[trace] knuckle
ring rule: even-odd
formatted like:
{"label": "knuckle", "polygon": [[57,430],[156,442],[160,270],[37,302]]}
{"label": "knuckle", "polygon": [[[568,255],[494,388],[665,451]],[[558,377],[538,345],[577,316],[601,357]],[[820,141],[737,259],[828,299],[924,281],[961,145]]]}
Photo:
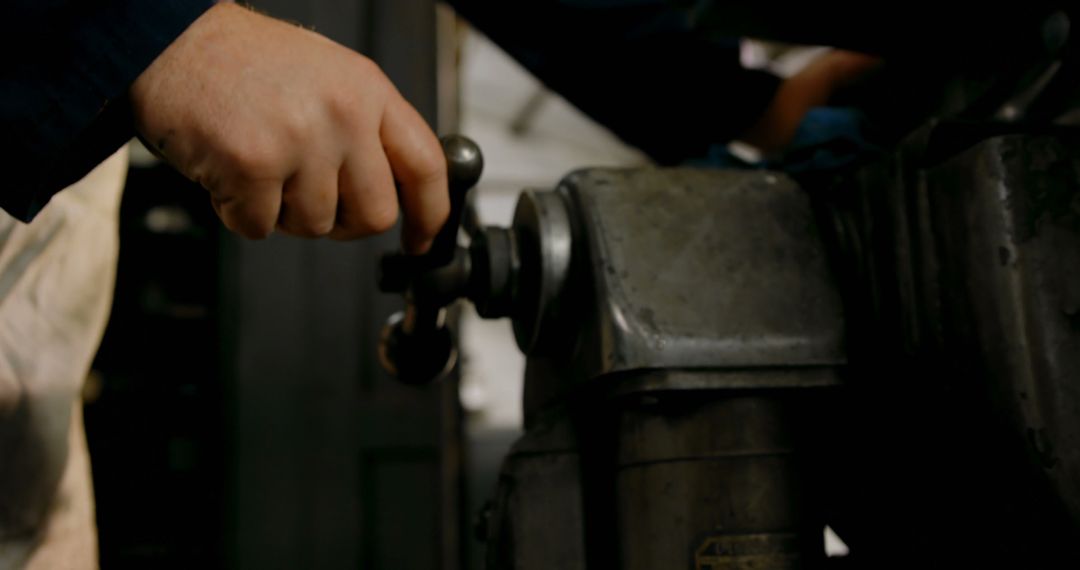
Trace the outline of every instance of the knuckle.
{"label": "knuckle", "polygon": [[261,240],[266,238],[273,232],[274,224],[257,218],[246,218],[239,216],[225,216],[222,220],[227,229],[243,237],[254,240]]}
{"label": "knuckle", "polygon": [[281,115],[279,127],[282,133],[281,139],[295,146],[305,146],[310,141],[314,139],[313,133],[316,129],[314,118],[307,112],[303,106],[292,105],[287,108],[285,112]]}
{"label": "knuckle", "polygon": [[265,208],[257,208],[259,200],[231,199],[221,200],[214,198],[213,201],[217,212],[222,222],[229,231],[250,239],[263,239],[267,237],[274,231],[276,222]]}
{"label": "knuckle", "polygon": [[446,161],[441,148],[436,141],[432,141],[432,143],[425,145],[417,151],[415,158],[415,165],[413,174],[416,178],[416,182],[423,184],[440,184],[445,189],[447,177]]}
{"label": "knuckle", "polygon": [[303,226],[302,230],[304,237],[317,238],[324,237],[330,234],[334,228],[334,219],[313,219],[307,221]]}
{"label": "knuckle", "polygon": [[380,67],[373,60],[357,54],[346,71],[357,88],[333,90],[325,95],[329,112],[336,122],[353,129],[366,126],[375,126],[371,119],[372,113],[380,113],[390,87],[389,80]]}
{"label": "knuckle", "polygon": [[359,76],[363,77],[366,81],[374,83],[381,84],[388,81],[385,74],[380,66],[375,61],[368,57],[358,54],[353,59],[354,72]]}
{"label": "knuckle", "polygon": [[274,220],[266,219],[262,217],[250,216],[242,225],[242,235],[251,239],[259,240],[267,238],[273,232],[275,224]]}
{"label": "knuckle", "polygon": [[226,142],[220,152],[226,164],[240,176],[249,179],[261,179],[276,177],[283,164],[283,160],[274,145],[257,137],[246,140],[234,139]]}
{"label": "knuckle", "polygon": [[337,204],[337,191],[335,187],[322,188],[311,186],[298,186],[289,188],[284,192],[282,200],[282,227],[287,230],[290,234],[302,237],[314,238],[326,236],[334,229]]}
{"label": "knuckle", "polygon": [[396,225],[398,217],[398,207],[396,201],[387,200],[384,204],[375,205],[364,212],[363,219],[361,226],[363,233],[368,234],[380,234],[391,230]]}

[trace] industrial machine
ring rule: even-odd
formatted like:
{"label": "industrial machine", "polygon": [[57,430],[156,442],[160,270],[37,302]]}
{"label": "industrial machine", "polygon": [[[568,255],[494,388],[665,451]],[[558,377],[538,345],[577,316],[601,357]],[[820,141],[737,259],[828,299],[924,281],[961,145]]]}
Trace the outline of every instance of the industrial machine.
{"label": "industrial machine", "polygon": [[[525,432],[504,463],[496,496],[480,523],[491,569],[698,569],[1078,567],[1080,552],[1080,137],[1068,117],[1077,100],[1076,50],[1063,48],[998,91],[988,113],[937,114],[874,158],[823,177],[794,177],[776,170],[584,169],[566,176],[555,189],[522,192],[511,228],[479,227],[464,215],[468,244],[457,244],[467,191],[481,175],[479,148],[460,137],[445,138],[454,214],[428,255],[389,254],[383,261],[380,288],[405,295],[407,309],[388,324],[380,349],[384,366],[409,384],[432,381],[454,364],[455,351],[444,308],[464,297],[486,318],[511,318],[518,346],[526,355]],[[826,558],[821,541],[827,524],[851,547],[846,558]]]}

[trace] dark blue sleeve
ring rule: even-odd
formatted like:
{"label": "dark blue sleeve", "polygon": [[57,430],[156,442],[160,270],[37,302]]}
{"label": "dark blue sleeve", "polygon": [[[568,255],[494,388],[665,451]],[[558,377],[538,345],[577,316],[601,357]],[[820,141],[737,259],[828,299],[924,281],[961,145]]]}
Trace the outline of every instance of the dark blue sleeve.
{"label": "dark blue sleeve", "polygon": [[451,5],[546,84],[625,141],[639,148],[664,165],[704,156],[712,145],[729,141],[754,123],[772,100],[780,80],[769,73],[744,69],[740,63],[738,38],[714,35],[698,26],[700,0],[448,0]]}
{"label": "dark blue sleeve", "polygon": [[36,215],[55,193],[81,178],[133,136],[134,131],[126,94],[130,85],[155,58],[212,4],[214,0],[6,0],[0,11],[0,208],[27,222]]}

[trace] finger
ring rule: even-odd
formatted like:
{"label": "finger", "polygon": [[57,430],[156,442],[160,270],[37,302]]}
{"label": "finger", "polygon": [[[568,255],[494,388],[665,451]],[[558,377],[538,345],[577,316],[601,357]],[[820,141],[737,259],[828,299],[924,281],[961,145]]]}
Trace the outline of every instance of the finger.
{"label": "finger", "polygon": [[426,252],[449,216],[450,209],[445,158],[437,138],[416,110],[399,95],[390,99],[385,109],[380,131],[382,141],[393,175],[399,186],[399,193],[404,220],[402,242],[407,252],[416,254]]}
{"label": "finger", "polygon": [[363,144],[352,150],[343,165],[339,174],[339,192],[336,224],[330,238],[342,240],[354,239],[390,231],[396,223],[399,212],[398,197],[389,163],[379,140],[371,139],[367,144]]}
{"label": "finger", "polygon": [[281,197],[281,208],[277,223],[282,232],[290,235],[314,238],[328,235],[334,228],[338,199],[338,178],[339,166],[317,161],[309,161],[296,172],[285,182]]}
{"label": "finger", "polygon": [[246,181],[235,181],[211,191],[211,202],[220,219],[228,229],[238,234],[251,239],[263,239],[272,233],[278,219],[281,206],[282,182],[273,180],[250,180]]}

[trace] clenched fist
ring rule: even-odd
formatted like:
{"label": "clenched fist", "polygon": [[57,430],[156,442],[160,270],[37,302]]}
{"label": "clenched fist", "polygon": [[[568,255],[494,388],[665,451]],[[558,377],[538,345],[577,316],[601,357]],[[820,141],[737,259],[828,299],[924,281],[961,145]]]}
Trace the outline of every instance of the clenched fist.
{"label": "clenched fist", "polygon": [[426,251],[449,213],[445,162],[438,140],[420,116],[372,61],[315,33],[232,4],[220,4],[210,9],[170,46],[134,83],[130,92],[138,132],[176,169],[208,190],[215,210],[227,228],[251,238],[263,238],[276,229],[296,236],[352,239],[386,231],[394,225],[401,209],[404,219],[404,247],[413,254]]}

